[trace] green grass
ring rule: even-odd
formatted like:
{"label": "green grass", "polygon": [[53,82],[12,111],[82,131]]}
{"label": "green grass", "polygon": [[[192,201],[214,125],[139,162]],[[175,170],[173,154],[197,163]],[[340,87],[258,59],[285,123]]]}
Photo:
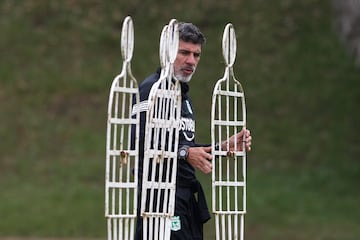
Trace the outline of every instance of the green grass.
{"label": "green grass", "polygon": [[[209,142],[211,92],[217,79],[222,78],[224,67],[221,52],[221,37],[224,26],[230,21],[234,24],[238,41],[237,59],[233,70],[245,89],[248,113],[248,124],[253,136],[253,151],[249,153],[246,228],[246,239],[267,239],[357,240],[360,236],[360,219],[358,183],[360,179],[359,156],[359,121],[360,71],[346,54],[333,29],[333,17],[329,2],[324,0],[238,1],[185,1],[173,3],[162,1],[155,5],[142,0],[99,3],[95,1],[45,1],[39,0],[15,1],[5,0],[0,3],[0,47],[1,51],[0,74],[0,186],[0,236],[13,236],[104,237],[106,233],[104,213],[104,178],[107,98],[112,78],[121,71],[120,34],[122,20],[127,14],[133,17],[135,28],[135,46],[132,64],[133,72],[139,81],[158,67],[158,42],[161,29],[172,17],[199,25],[207,37],[197,75],[191,82],[191,93],[197,117],[198,142]],[[210,202],[210,177],[199,174]],[[213,220],[206,227],[207,239],[213,239]]]}

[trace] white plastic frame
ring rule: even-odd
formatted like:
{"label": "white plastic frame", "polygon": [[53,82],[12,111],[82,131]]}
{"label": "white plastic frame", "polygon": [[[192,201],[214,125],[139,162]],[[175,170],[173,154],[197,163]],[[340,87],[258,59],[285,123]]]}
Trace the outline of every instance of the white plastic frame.
{"label": "white plastic frame", "polygon": [[[211,143],[213,151],[212,190],[212,210],[215,217],[215,221],[216,239],[240,240],[244,240],[244,218],[246,211],[246,159],[245,144],[243,140],[242,147],[243,151],[228,151],[229,145],[228,139],[233,135],[241,131],[246,125],[246,110],[244,92],[240,83],[235,77],[233,71],[233,65],[235,61],[236,53],[236,38],[233,26],[230,22],[224,29],[222,44],[223,56],[226,64],[224,76],[217,81],[213,91],[211,117]],[[215,149],[216,145],[226,141],[227,145],[225,149]]]}
{"label": "white plastic frame", "polygon": [[[122,72],[114,78],[110,90],[108,103],[106,145],[105,196],[105,216],[107,219],[107,240],[134,240],[137,207],[138,175],[137,169],[138,161],[139,125],[139,112],[132,116],[132,105],[139,103],[139,94],[137,82],[132,73],[130,63],[132,58],[134,43],[134,31],[132,19],[128,16],[124,20],[121,35],[121,50],[123,61]],[[131,144],[131,131],[135,131],[135,143]]]}
{"label": "white plastic frame", "polygon": [[141,208],[141,216],[143,220],[143,240],[166,240],[170,239],[170,235],[171,221],[174,214],[176,183],[178,142],[181,108],[181,89],[179,81],[173,81],[173,64],[175,60],[177,52],[179,39],[176,19],[172,19],[163,29],[160,40],[160,61],[162,68],[160,78],[153,86],[149,94],[146,126],[144,161],[142,181]]}

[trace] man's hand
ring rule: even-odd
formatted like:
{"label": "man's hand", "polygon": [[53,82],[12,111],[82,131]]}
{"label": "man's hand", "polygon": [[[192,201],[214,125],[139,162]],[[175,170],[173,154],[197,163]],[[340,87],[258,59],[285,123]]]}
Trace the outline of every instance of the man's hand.
{"label": "man's hand", "polygon": [[[212,165],[211,161],[212,161],[211,147],[190,147],[188,150],[188,155],[187,160],[193,167],[198,169],[204,173],[207,174],[212,171]],[[244,142],[246,151],[251,151],[251,142],[252,138],[249,129],[243,128],[240,132],[232,136],[226,141],[222,142],[221,146],[222,150],[230,151],[242,151]]]}
{"label": "man's hand", "polygon": [[246,151],[250,151],[251,149],[251,142],[252,138],[249,130],[245,128],[243,128],[240,132],[232,136],[226,141],[222,142],[221,147],[222,150],[231,151],[242,151],[243,145],[244,142]]}
{"label": "man's hand", "polygon": [[194,167],[206,174],[211,172],[212,170],[212,165],[211,161],[212,159],[211,151],[211,147],[190,147],[188,150],[188,154],[187,161]]}

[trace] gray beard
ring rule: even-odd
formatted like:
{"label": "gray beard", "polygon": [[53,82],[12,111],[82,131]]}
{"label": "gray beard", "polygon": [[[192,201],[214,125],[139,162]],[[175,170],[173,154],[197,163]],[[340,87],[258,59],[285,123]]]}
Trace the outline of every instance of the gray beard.
{"label": "gray beard", "polygon": [[181,82],[185,83],[190,82],[191,79],[194,72],[192,74],[187,77],[185,77],[179,74],[174,74],[175,79]]}

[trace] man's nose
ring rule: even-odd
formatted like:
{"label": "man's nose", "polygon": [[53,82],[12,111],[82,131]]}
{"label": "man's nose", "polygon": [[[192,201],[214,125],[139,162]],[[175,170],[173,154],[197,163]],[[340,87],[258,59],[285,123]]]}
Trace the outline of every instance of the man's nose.
{"label": "man's nose", "polygon": [[194,55],[195,54],[189,54],[186,59],[186,63],[188,64],[195,65],[196,63],[196,59]]}

